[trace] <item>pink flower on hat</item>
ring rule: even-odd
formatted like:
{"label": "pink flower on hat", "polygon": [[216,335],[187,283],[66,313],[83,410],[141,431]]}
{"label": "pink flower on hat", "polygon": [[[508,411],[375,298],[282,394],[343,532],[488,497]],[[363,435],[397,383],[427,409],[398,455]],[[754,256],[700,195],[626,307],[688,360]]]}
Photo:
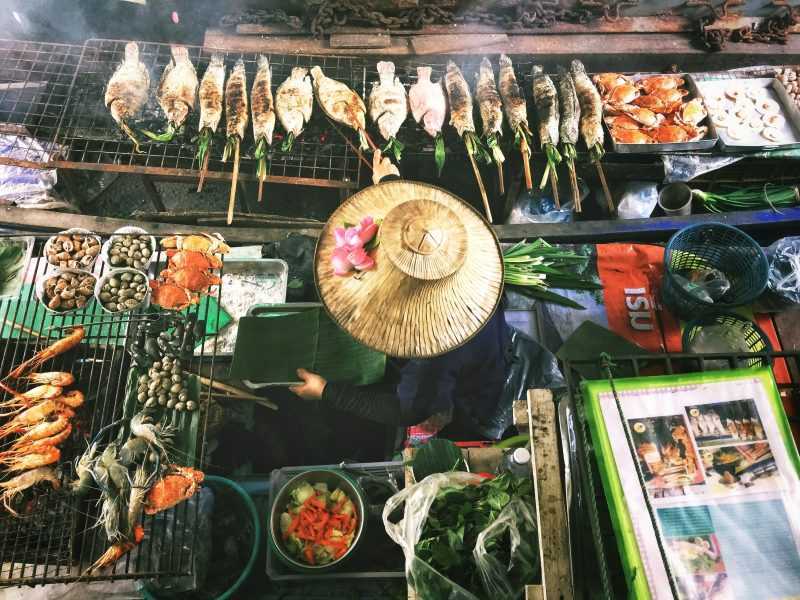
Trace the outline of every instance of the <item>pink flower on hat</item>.
{"label": "pink flower on hat", "polygon": [[336,275],[343,276],[348,274],[354,269],[361,271],[372,270],[375,266],[375,260],[364,247],[372,241],[377,234],[379,226],[371,216],[365,216],[358,225],[347,227],[339,227],[334,229],[335,247],[331,257],[331,264]]}

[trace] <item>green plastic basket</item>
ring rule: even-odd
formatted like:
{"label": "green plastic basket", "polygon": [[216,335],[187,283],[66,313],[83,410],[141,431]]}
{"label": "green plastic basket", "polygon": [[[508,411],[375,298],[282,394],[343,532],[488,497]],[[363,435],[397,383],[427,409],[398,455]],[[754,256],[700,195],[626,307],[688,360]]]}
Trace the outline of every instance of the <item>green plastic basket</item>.
{"label": "green plastic basket", "polygon": [[[687,320],[752,303],[765,289],[768,276],[768,266],[766,255],[757,242],[739,229],[724,224],[711,223],[689,226],[675,233],[669,241],[665,250],[662,298],[664,305],[674,314]],[[703,301],[682,286],[679,277],[689,279],[690,274],[700,269],[716,269],[723,273],[730,282],[730,287],[723,296],[712,303]]]}
{"label": "green plastic basket", "polygon": [[[735,328],[740,331],[744,341],[751,353],[767,353],[772,352],[773,348],[766,333],[753,322],[738,315],[729,313],[718,313],[708,315],[692,321],[686,325],[682,338],[683,352],[692,352],[692,342],[703,329],[712,326],[726,326]],[[740,360],[738,366],[757,367],[770,365],[770,359],[765,356],[757,356]],[[719,352],[730,355],[731,350],[722,350]]]}

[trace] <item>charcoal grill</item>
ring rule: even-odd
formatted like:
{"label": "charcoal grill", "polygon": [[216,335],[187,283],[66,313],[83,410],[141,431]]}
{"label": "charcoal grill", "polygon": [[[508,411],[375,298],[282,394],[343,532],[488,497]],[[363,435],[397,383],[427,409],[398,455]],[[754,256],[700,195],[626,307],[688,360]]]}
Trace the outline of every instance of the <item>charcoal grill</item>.
{"label": "charcoal grill", "polygon": [[[44,485],[24,497],[32,499],[25,508],[25,515],[16,519],[4,511],[0,512],[0,586],[40,584],[192,575],[195,528],[190,525],[196,521],[198,503],[184,502],[160,515],[142,517],[147,536],[139,547],[106,570],[85,574],[86,570],[109,547],[102,527],[93,527],[99,516],[96,491],[77,501],[64,490],[65,484],[75,478],[74,462],[100,430],[119,419],[123,414],[127,378],[131,362],[126,348],[136,337],[143,308],[122,315],[88,311],[93,302],[85,309],[62,316],[63,327],[85,324],[86,336],[77,348],[44,364],[39,371],[66,370],[76,375],[76,387],[85,393],[86,403],[77,410],[72,436],[61,447],[60,471],[62,490],[52,490]],[[0,334],[2,342],[0,373],[6,373],[14,366],[64,335],[60,328],[43,329],[40,338],[31,326],[46,313],[44,306],[35,299],[32,282],[48,270],[47,261],[41,257],[46,236],[36,240],[34,257],[26,268],[26,282],[17,299],[0,304]],[[187,365],[188,371],[213,373],[216,344],[204,344]],[[197,464],[202,468],[207,410],[210,393],[200,394]],[[192,307],[200,320],[209,319],[207,303],[202,308]],[[159,252],[150,272],[158,272],[165,261]],[[106,442],[117,434],[114,428],[101,439]],[[99,277],[106,268],[95,266],[94,274]],[[207,347],[214,349],[210,355],[204,351]]]}

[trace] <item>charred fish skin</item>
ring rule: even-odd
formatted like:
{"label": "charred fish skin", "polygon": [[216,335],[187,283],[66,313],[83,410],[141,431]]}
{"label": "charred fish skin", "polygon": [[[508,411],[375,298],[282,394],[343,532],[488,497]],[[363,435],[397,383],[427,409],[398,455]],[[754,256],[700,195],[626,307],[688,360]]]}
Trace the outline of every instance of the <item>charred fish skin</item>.
{"label": "charred fish skin", "polygon": [[172,59],[169,64],[165,67],[157,93],[159,104],[164,111],[170,124],[177,128],[184,123],[190,111],[194,109],[198,86],[198,80],[194,66],[191,61],[187,48],[183,46],[171,46]]}
{"label": "charred fish skin", "polygon": [[580,109],[580,105],[574,83],[571,74],[564,68],[559,65],[558,72],[558,94],[561,113],[559,132],[561,142],[569,144],[576,145],[579,137]]}
{"label": "charred fish skin", "polygon": [[527,107],[526,102],[516,78],[511,59],[507,55],[502,54],[499,60],[499,72],[498,76],[499,88],[505,114],[511,129],[515,132],[521,126],[528,130]]}
{"label": "charred fish skin", "polygon": [[225,74],[224,57],[220,54],[213,54],[200,84],[199,91],[200,118],[198,127],[200,131],[207,129],[215,133],[222,115]]}
{"label": "charred fish skin", "polygon": [[469,87],[460,69],[453,61],[448,61],[445,79],[445,86],[447,91],[450,110],[450,123],[456,130],[459,136],[463,136],[464,132],[475,132],[475,127],[473,117],[473,102]]}
{"label": "charred fish skin", "polygon": [[271,146],[276,116],[274,110],[273,96],[271,89],[271,72],[268,60],[265,56],[259,55],[257,61],[257,70],[254,80],[250,98],[252,115],[252,123],[254,138],[257,142],[261,139],[265,139]]}
{"label": "charred fish skin", "polygon": [[345,84],[326,76],[318,65],[311,68],[313,87],[319,104],[323,111],[333,120],[356,130],[359,134],[361,148],[365,150],[369,148],[365,134],[365,123],[366,107],[359,95]]}
{"label": "charred fish skin", "polygon": [[129,42],[125,48],[125,56],[123,60],[118,66],[110,79],[105,90],[105,104],[115,122],[121,125],[126,121],[135,118],[146,103],[149,91],[150,79],[147,68],[141,61],[139,57],[139,48],[137,42]]}
{"label": "charred fish skin", "polygon": [[410,87],[408,94],[409,104],[412,116],[416,122],[421,124],[423,128],[431,137],[436,138],[441,132],[447,109],[446,98],[440,81],[436,83],[431,82],[432,67],[422,66],[417,68],[417,82]]}
{"label": "charred fish skin", "polygon": [[502,102],[495,83],[494,72],[490,61],[484,57],[481,62],[478,74],[477,73],[476,95],[483,128],[483,134],[487,136],[493,134],[502,134],[503,114]]}
{"label": "charred fish skin", "polygon": [[240,140],[244,140],[248,119],[248,106],[246,72],[243,60],[239,59],[234,66],[228,79],[225,90],[226,133],[228,137],[237,136]]}
{"label": "charred fish skin", "polygon": [[580,132],[586,144],[587,148],[602,147],[604,140],[602,125],[602,101],[599,93],[587,74],[584,65],[577,59],[572,61],[570,68],[581,109],[580,124]]}
{"label": "charred fish skin", "polygon": [[386,140],[394,138],[408,115],[408,101],[405,89],[399,78],[395,76],[395,64],[390,61],[381,61],[376,64],[379,77],[379,81],[374,83],[368,100],[369,116],[375,122],[382,137]]}
{"label": "charred fish skin", "polygon": [[540,140],[542,147],[546,144],[557,145],[559,138],[559,110],[557,92],[552,80],[548,75],[544,73],[543,67],[536,65],[532,68],[533,84],[533,97],[538,119]]}
{"label": "charred fish skin", "polygon": [[277,88],[275,99],[275,110],[280,121],[285,130],[296,137],[300,135],[304,127],[310,120],[313,108],[313,89],[307,68],[295,67],[288,78]]}

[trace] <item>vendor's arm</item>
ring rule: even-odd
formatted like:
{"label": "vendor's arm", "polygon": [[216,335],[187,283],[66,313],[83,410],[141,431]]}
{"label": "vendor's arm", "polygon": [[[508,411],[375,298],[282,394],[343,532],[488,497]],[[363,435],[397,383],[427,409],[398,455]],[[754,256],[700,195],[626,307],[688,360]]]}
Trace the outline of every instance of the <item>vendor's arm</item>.
{"label": "vendor's arm", "polygon": [[296,372],[304,384],[289,389],[302,398],[308,400],[321,400],[330,407],[376,422],[391,425],[403,424],[400,399],[393,391],[394,386],[386,385],[355,386],[349,384],[328,382],[320,376],[301,368]]}
{"label": "vendor's arm", "polygon": [[380,149],[375,149],[373,156],[373,183],[377,184],[381,182],[390,181],[400,179],[398,167],[392,163],[388,157],[383,157]]}

